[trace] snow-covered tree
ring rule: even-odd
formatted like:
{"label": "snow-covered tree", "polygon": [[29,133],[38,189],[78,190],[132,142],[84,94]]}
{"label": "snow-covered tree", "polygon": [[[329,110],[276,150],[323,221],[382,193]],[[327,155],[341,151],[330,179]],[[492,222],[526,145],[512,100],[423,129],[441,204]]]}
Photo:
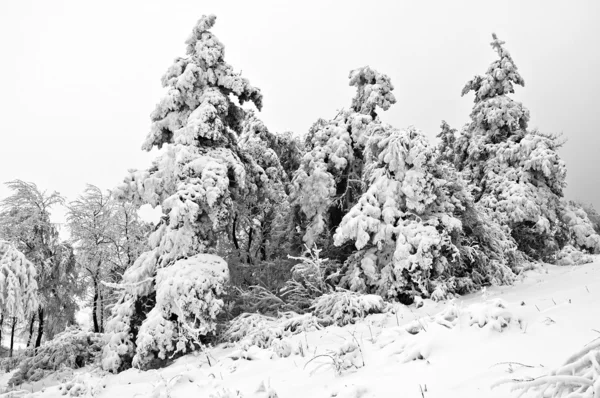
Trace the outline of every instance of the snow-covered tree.
{"label": "snow-covered tree", "polygon": [[[331,121],[319,120],[311,129],[307,138],[307,152],[295,177],[295,203],[306,218],[305,242],[322,246],[329,257],[344,263],[337,275],[327,276],[332,282],[355,291],[376,293],[389,298],[411,301],[414,295],[444,297],[449,293],[469,291],[478,286],[491,283],[506,283],[512,280],[516,247],[514,241],[475,204],[464,181],[451,164],[430,145],[422,134],[414,128],[399,130],[380,121],[375,111],[377,106],[385,110],[396,101],[391,94],[393,87],[388,77],[367,67],[351,71],[350,82],[358,88],[350,110],[343,110]],[[453,132],[447,124],[443,128],[449,158]]]}
{"label": "snow-covered tree", "polygon": [[383,124],[370,134],[364,152],[365,171],[362,181],[369,187],[344,217],[334,236],[336,246],[350,240],[358,250],[345,262],[346,269],[340,283],[355,291],[373,291],[385,297],[407,300],[416,295],[444,298],[448,293],[465,292],[487,283],[506,283],[512,281],[511,260],[505,255],[516,250],[511,240],[475,207],[464,183],[454,169],[437,157],[435,148],[429,145],[424,135],[412,126],[402,131]]}
{"label": "snow-covered tree", "polygon": [[[39,307],[37,312],[38,330],[35,346],[40,346],[44,333],[49,340],[57,333],[62,331],[69,324],[74,322],[74,316],[77,306],[75,300],[80,291],[77,281],[77,270],[72,248],[68,243],[60,240],[58,226],[50,221],[50,211],[52,207],[63,203],[64,199],[56,192],[49,193],[40,191],[35,184],[17,180],[6,183],[12,194],[0,202],[0,238],[14,243],[17,248],[36,267],[36,277],[39,294]],[[29,325],[30,342],[34,331],[35,314]]]}
{"label": "snow-covered tree", "polygon": [[485,75],[475,77],[467,83],[462,92],[463,96],[473,90],[475,94],[475,105],[471,113],[471,121],[462,131],[455,145],[457,166],[473,186],[475,201],[487,209],[494,220],[508,229],[517,242],[521,250],[535,258],[545,257],[564,243],[565,232],[560,220],[561,210],[561,199],[565,185],[566,168],[557,151],[561,144],[555,137],[534,131],[528,130],[529,112],[523,105],[507,96],[514,92],[514,85],[524,85],[524,81],[508,51],[503,46],[504,42],[493,35],[492,47],[497,53],[499,58],[491,64]]}
{"label": "snow-covered tree", "polygon": [[442,121],[441,128],[441,132],[437,136],[440,141],[437,148],[438,154],[438,159],[444,161],[454,164],[456,160],[455,159],[455,151],[456,135],[457,133],[456,129],[452,129],[446,121]]}
{"label": "snow-covered tree", "polygon": [[600,214],[591,203],[581,203],[581,202],[577,204],[586,212],[586,213],[593,226],[596,233],[600,234]]}
{"label": "snow-covered tree", "polygon": [[102,282],[119,282],[124,271],[130,266],[139,255],[145,246],[147,234],[150,230],[149,226],[140,220],[137,213],[138,208],[134,204],[116,200],[107,192],[103,192],[96,186],[88,185],[81,196],[68,204],[67,223],[70,233],[70,238],[76,250],[77,260],[86,280],[90,281],[93,326],[96,333],[103,331],[104,308],[110,292],[103,287]]}
{"label": "snow-covered tree", "polygon": [[224,47],[210,30],[215,22],[215,16],[203,16],[195,26],[187,43],[186,58],[177,58],[161,80],[167,92],[152,114],[152,125],[143,147],[144,151],[164,147],[162,153],[148,170],[133,171],[116,193],[118,197],[162,207],[163,216],[155,231],[149,237],[149,251],[143,253],[125,273],[121,285],[123,292],[106,327],[110,339],[103,353],[103,367],[116,372],[131,365],[147,368],[156,360],[197,347],[201,338],[215,330],[215,317],[223,303],[217,297],[228,278],[227,262],[216,255],[222,240],[227,238],[236,203],[257,195],[268,180],[267,174],[238,148],[237,137],[242,131],[246,112],[239,106],[248,101],[261,109],[262,94],[224,62]]}
{"label": "snow-covered tree", "polygon": [[350,108],[346,110],[340,110],[332,120],[319,119],[311,128],[307,136],[305,147],[306,151],[299,169],[295,174],[293,200],[302,217],[303,241],[311,248],[317,242],[320,246],[329,247],[332,241],[331,235],[345,214],[356,202],[365,189],[364,183],[361,179],[364,167],[363,150],[368,136],[366,131],[374,129],[382,123],[377,114],[377,109],[386,110],[397,101],[392,93],[393,87],[389,77],[366,66],[349,72],[350,85],[356,87],[357,91]]}
{"label": "snow-covered tree", "polygon": [[588,216],[588,214],[582,206],[572,201],[570,201],[564,204],[564,211],[562,214],[562,219],[569,231],[569,243],[575,247],[597,254],[600,253],[600,235],[595,231],[593,223]]}
{"label": "snow-covered tree", "polygon": [[[286,233],[289,225],[290,205],[288,199],[292,170],[299,163],[300,153],[296,140],[289,134],[277,135],[270,132],[261,120],[257,118],[253,110],[248,112],[242,124],[242,131],[238,142],[240,155],[246,164],[248,175],[261,180],[261,188],[254,190],[241,201],[233,202],[234,212],[231,234],[231,241],[236,252],[240,253],[242,262],[249,264],[270,260],[277,256],[284,257],[288,253],[282,254],[286,249],[291,249],[287,245]],[[281,159],[286,160],[282,165]]]}
{"label": "snow-covered tree", "polygon": [[29,317],[38,307],[36,272],[34,265],[12,244],[6,241],[0,240],[0,311],[2,319],[1,326],[5,317],[9,317],[13,318],[10,348],[10,355],[12,358],[15,328],[17,321],[23,321]]}

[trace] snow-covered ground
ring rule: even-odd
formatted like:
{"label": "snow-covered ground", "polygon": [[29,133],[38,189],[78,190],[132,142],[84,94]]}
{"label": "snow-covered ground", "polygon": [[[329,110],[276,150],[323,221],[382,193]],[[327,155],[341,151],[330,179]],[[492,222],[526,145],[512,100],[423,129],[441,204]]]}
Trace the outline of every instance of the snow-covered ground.
{"label": "snow-covered ground", "polygon": [[[60,382],[71,382],[72,388],[84,387],[88,390],[81,396],[118,397],[275,397],[283,398],[326,397],[421,397],[429,398],[510,397],[510,385],[490,386],[502,379],[522,379],[543,374],[562,364],[567,357],[600,336],[600,256],[593,264],[560,267],[549,265],[530,271],[512,286],[493,287],[478,293],[443,302],[425,301],[422,307],[395,305],[396,313],[374,314],[355,324],[342,327],[333,326],[285,338],[292,350],[291,356],[280,357],[273,351],[250,347],[220,345],[206,353],[198,353],[182,357],[166,368],[144,372],[134,369],[115,375],[88,368],[51,377],[31,385],[21,386],[33,397],[61,397],[66,385],[59,389]],[[4,392],[9,375],[3,375],[0,380]],[[263,381],[266,386],[263,392],[257,392]]]}

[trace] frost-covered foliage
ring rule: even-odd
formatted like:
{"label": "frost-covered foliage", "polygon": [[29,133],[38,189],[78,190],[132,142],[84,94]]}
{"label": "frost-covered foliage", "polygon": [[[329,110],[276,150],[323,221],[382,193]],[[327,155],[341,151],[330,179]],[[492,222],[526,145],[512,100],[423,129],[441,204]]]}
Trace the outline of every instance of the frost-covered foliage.
{"label": "frost-covered foliage", "polygon": [[568,228],[570,237],[569,243],[576,247],[596,254],[600,253],[600,236],[595,230],[594,225],[589,218],[587,213],[581,206],[574,202],[570,201],[564,205],[564,211],[562,215],[562,219]]}
{"label": "frost-covered foliage", "polygon": [[556,264],[564,266],[588,264],[594,261],[594,257],[576,248],[571,245],[566,245],[556,254]]}
{"label": "frost-covered foliage", "polygon": [[291,347],[287,338],[294,335],[321,329],[324,322],[311,314],[305,314],[301,315],[290,311],[282,313],[277,317],[274,317],[258,314],[243,313],[229,322],[228,326],[222,337],[225,341],[233,343],[239,343],[243,350],[247,351],[249,347],[255,346],[262,349],[272,349],[279,357],[289,356],[291,352]]}
{"label": "frost-covered foliage", "polygon": [[36,316],[38,322],[35,346],[39,347],[45,335],[49,340],[56,334],[64,330],[66,326],[75,322],[74,315],[77,308],[76,299],[80,293],[79,272],[71,245],[61,240],[58,226],[50,220],[50,211],[53,207],[64,203],[64,198],[56,192],[41,191],[34,183],[17,180],[5,183],[12,194],[0,201],[0,239],[11,241],[22,254],[35,265],[39,304]]}
{"label": "frost-covered foliage", "polygon": [[18,369],[12,377],[8,384],[20,385],[24,382],[30,382],[37,381],[43,378],[48,374],[63,368],[77,369],[94,362],[102,349],[103,342],[102,335],[91,332],[83,331],[75,327],[71,327],[59,334],[51,341],[45,343],[35,351],[31,350],[25,355],[32,355],[26,357],[21,362]]}
{"label": "frost-covered foliage", "polygon": [[334,236],[336,246],[352,240],[357,250],[345,263],[347,269],[340,282],[354,291],[373,291],[385,297],[398,298],[404,295],[429,295],[435,292],[436,297],[441,298],[449,292],[463,292],[485,283],[506,283],[512,280],[509,257],[515,249],[512,242],[497,225],[490,221],[482,210],[474,205],[463,181],[451,166],[439,160],[435,152],[421,132],[412,127],[401,131],[386,125],[377,129],[369,135],[364,156],[366,166],[363,178],[368,188],[355,205],[344,217]]}
{"label": "frost-covered foliage", "polygon": [[70,236],[70,240],[75,248],[78,262],[82,267],[89,284],[93,328],[95,332],[103,332],[105,315],[109,314],[105,307],[105,303],[113,301],[111,290],[102,285],[102,281],[113,282],[119,282],[123,273],[146,248],[147,235],[150,231],[150,224],[143,222],[137,214],[138,208],[135,203],[115,200],[109,192],[104,192],[94,185],[87,185],[85,191],[75,200],[68,203],[66,218]]}
{"label": "frost-covered foliage", "polygon": [[[237,136],[241,134],[246,112],[238,105],[250,101],[260,110],[262,94],[224,61],[224,47],[210,31],[215,22],[215,16],[203,16],[195,26],[187,42],[186,58],[177,58],[161,80],[167,92],[152,114],[152,126],[143,146],[145,150],[166,147],[148,170],[132,171],[115,193],[122,198],[162,207],[163,218],[149,238],[149,250],[141,255],[123,276],[124,293],[114,308],[106,329],[110,340],[104,352],[103,368],[115,371],[128,367],[138,345],[142,351],[134,363],[140,366],[148,365],[150,352],[162,358],[168,352],[179,352],[213,329],[215,316],[222,304],[216,297],[227,278],[226,265],[222,259],[204,254],[216,252],[232,221],[235,202],[262,195],[259,191],[270,181],[267,173],[237,146]],[[180,279],[171,287],[160,285],[162,278],[174,277],[181,273],[188,275],[193,279],[186,281]]]}
{"label": "frost-covered foliage", "polygon": [[[135,354],[132,359],[132,364],[139,368],[146,368],[166,359],[168,355],[187,352],[201,344],[200,338],[214,331],[216,326],[214,321],[223,304],[218,297],[222,292],[223,285],[228,278],[228,270],[226,262],[216,255],[198,254],[189,258],[179,260],[170,266],[157,270],[155,281],[154,307],[147,313],[137,332],[135,342]],[[121,301],[116,304],[113,311],[113,317],[108,323],[107,327],[111,332],[108,336],[108,343],[104,349],[102,363],[103,369],[117,371],[122,367],[122,356],[126,356],[133,349],[131,339],[131,324],[135,308],[131,295],[136,285],[125,285],[125,290],[131,292],[123,296]]]}
{"label": "frost-covered foliage", "polygon": [[341,110],[336,117],[328,121],[321,119],[313,125],[306,139],[306,153],[294,178],[294,202],[304,219],[304,242],[311,248],[323,234],[327,247],[332,242],[328,232],[336,228],[347,210],[353,205],[358,197],[365,190],[361,178],[363,171],[363,151],[367,136],[367,127],[373,128],[381,123],[376,112],[377,107],[386,110],[396,101],[392,93],[393,88],[389,77],[366,66],[350,72],[350,85],[358,88],[349,110]]}
{"label": "frost-covered foliage", "polygon": [[480,328],[487,327],[493,330],[500,332],[514,322],[519,323],[520,325],[521,319],[518,313],[506,302],[500,299],[493,299],[479,305],[472,305],[465,311],[469,318],[468,324],[471,326],[476,325]]}
{"label": "frost-covered foliage", "polygon": [[359,293],[348,291],[337,291],[320,296],[314,300],[313,307],[313,314],[319,318],[336,324],[340,326],[351,324],[371,314],[384,312],[388,307],[381,296],[371,294],[365,295]]}
{"label": "frost-covered foliage", "polygon": [[493,35],[492,47],[498,53],[499,59],[493,62],[484,76],[477,76],[467,83],[463,90],[463,96],[473,90],[475,94],[475,105],[471,113],[472,122],[464,128],[455,144],[455,163],[473,186],[475,201],[488,209],[493,219],[500,224],[507,227],[523,252],[535,258],[546,258],[564,244],[560,222],[561,202],[565,185],[566,167],[556,151],[561,144],[556,137],[527,130],[530,112],[521,104],[507,96],[514,92],[514,85],[525,85],[509,52],[503,46],[503,42]]}
{"label": "frost-covered foliage", "polygon": [[591,222],[593,226],[596,233],[600,234],[600,214],[594,207],[591,203],[579,203],[579,205],[583,208]]}
{"label": "frost-covered foliage", "polygon": [[600,396],[600,339],[596,339],[568,358],[563,365],[555,369],[547,375],[528,380],[503,380],[495,384],[495,386],[507,383],[512,384],[511,391],[519,392],[519,396],[551,397],[574,398],[590,398]]}
{"label": "frost-covered foliage", "polygon": [[184,353],[188,350],[192,349],[200,343],[199,336],[205,336],[214,331],[216,326],[214,321],[224,302],[217,297],[222,293],[223,286],[228,277],[228,271],[227,264],[219,256],[204,254],[199,254],[190,258],[177,261],[173,265],[158,270],[156,278],[156,305],[147,315],[139,330],[136,341],[137,350],[133,360],[133,366],[140,368],[148,368],[156,357],[163,361],[171,353]]}
{"label": "frost-covered foliage", "polygon": [[332,367],[337,375],[341,375],[346,371],[353,369],[359,369],[365,365],[360,348],[353,340],[348,340],[334,350],[330,350],[325,354],[316,355],[304,366],[312,366],[311,374],[324,367]]}
{"label": "frost-covered foliage", "polygon": [[61,392],[61,395],[72,397],[92,397],[100,395],[106,387],[105,383],[94,378],[89,372],[77,374],[71,379],[65,382],[58,387]]}
{"label": "frost-covered foliage", "polygon": [[292,275],[290,280],[288,280],[282,290],[282,297],[288,306],[292,307],[297,312],[307,311],[311,306],[314,299],[330,291],[332,286],[326,283],[326,275],[330,261],[319,257],[321,250],[315,248],[309,251],[302,257],[289,257],[292,259],[299,261],[292,269]]}
{"label": "frost-covered foliage", "polygon": [[[341,111],[332,121],[319,120],[309,131],[306,147],[307,152],[295,177],[294,203],[306,218],[304,241],[310,244],[317,243],[323,247],[329,257],[344,263],[341,271],[328,276],[332,283],[354,291],[376,293],[385,297],[409,301],[416,295],[444,297],[455,292],[464,293],[484,284],[511,282],[517,257],[515,242],[497,223],[484,207],[475,204],[466,183],[453,167],[454,132],[446,123],[442,125],[442,144],[438,149],[429,145],[424,135],[414,127],[400,130],[381,122],[375,113],[376,105],[387,110],[395,101],[390,92],[393,88],[388,77],[367,67],[352,71],[350,77],[358,92],[349,111]],[[337,249],[332,249],[332,239]]]}
{"label": "frost-covered foliage", "polygon": [[8,242],[0,240],[0,311],[3,316],[10,316],[22,320],[31,313],[37,310],[38,304],[36,274],[36,270],[33,264],[12,244]]}
{"label": "frost-covered foliage", "polygon": [[457,131],[456,129],[452,129],[446,121],[442,121],[441,128],[441,132],[436,136],[440,141],[437,150],[439,159],[454,164],[455,162],[455,149],[454,149],[456,141]]}
{"label": "frost-covered foliage", "polygon": [[290,177],[300,161],[301,149],[298,142],[289,134],[276,135],[270,132],[261,120],[256,117],[254,111],[248,111],[242,123],[242,129],[238,143],[240,156],[246,165],[248,178],[260,189],[251,189],[242,200],[234,201],[230,233],[233,249],[238,253],[242,263],[253,264],[283,257],[292,250],[288,236],[290,232],[291,219],[290,204],[288,198],[291,182]]}

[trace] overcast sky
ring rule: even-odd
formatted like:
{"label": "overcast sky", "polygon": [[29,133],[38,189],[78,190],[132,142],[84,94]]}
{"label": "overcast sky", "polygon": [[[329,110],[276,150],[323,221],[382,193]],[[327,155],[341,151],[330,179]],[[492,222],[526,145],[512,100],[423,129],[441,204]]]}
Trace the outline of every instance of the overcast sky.
{"label": "overcast sky", "polygon": [[[2,124],[0,147],[0,182],[18,179],[35,182],[43,189],[56,190],[71,200],[82,192],[87,182],[108,189],[121,182],[128,168],[144,168],[155,154],[142,152],[140,148],[149,127],[149,115],[163,92],[159,80],[175,57],[184,55],[186,38],[200,15],[214,13],[218,17],[214,32],[226,46],[226,61],[264,92],[264,108],[261,116],[271,131],[291,131],[304,134],[318,117],[332,118],[338,108],[349,106],[352,95],[347,78],[350,70],[367,64],[391,76],[398,102],[381,117],[399,128],[414,124],[433,139],[443,118],[458,129],[467,122],[474,97],[459,97],[462,87],[474,74],[483,74],[496,56],[489,45],[493,31],[505,42],[526,82],[525,88],[518,87],[514,97],[528,107],[532,116],[530,125],[546,132],[563,133],[568,142],[560,152],[568,167],[567,197],[593,203],[600,208],[600,1],[374,1],[187,1],[111,0],[95,1],[69,0],[0,0],[0,117]],[[0,187],[0,199],[8,194],[4,186]]]}

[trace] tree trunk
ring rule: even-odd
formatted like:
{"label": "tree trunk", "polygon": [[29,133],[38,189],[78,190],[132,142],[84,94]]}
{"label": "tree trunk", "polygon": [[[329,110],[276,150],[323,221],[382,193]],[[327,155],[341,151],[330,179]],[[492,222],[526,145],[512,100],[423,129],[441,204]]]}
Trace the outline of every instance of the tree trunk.
{"label": "tree trunk", "polygon": [[232,225],[232,240],[237,251],[238,250],[239,252],[240,249],[239,244],[237,239],[236,230],[237,223],[238,217],[236,213]]}
{"label": "tree trunk", "polygon": [[247,262],[248,264],[252,264],[251,251],[253,236],[254,229],[251,227],[248,234],[248,238],[247,255]]}
{"label": "tree trunk", "polygon": [[99,308],[100,316],[100,326],[99,324],[100,329],[100,333],[104,333],[104,304],[102,292],[102,286],[99,286],[99,302],[100,310]]}
{"label": "tree trunk", "polygon": [[14,338],[15,331],[17,322],[17,318],[15,317],[13,317],[13,321],[11,331],[11,335],[10,346],[9,357],[13,357]]}
{"label": "tree trunk", "polygon": [[4,314],[2,314],[0,318],[0,351],[1,353],[2,337],[3,326],[4,318]]}
{"label": "tree trunk", "polygon": [[41,345],[43,333],[44,321],[44,309],[41,307],[39,307],[38,314],[39,321],[38,326],[38,334],[36,340],[35,347],[36,349]]}
{"label": "tree trunk", "polygon": [[94,279],[94,293],[93,300],[92,317],[94,329],[94,333],[99,333],[99,329],[97,313],[98,307],[98,284],[96,279]]}
{"label": "tree trunk", "polygon": [[28,349],[31,345],[32,340],[34,332],[34,324],[36,315],[35,312],[32,316],[29,329],[29,336],[27,344],[27,347]]}

